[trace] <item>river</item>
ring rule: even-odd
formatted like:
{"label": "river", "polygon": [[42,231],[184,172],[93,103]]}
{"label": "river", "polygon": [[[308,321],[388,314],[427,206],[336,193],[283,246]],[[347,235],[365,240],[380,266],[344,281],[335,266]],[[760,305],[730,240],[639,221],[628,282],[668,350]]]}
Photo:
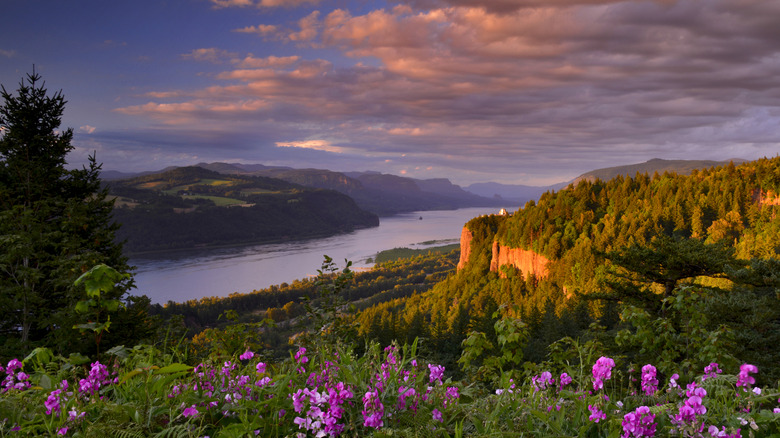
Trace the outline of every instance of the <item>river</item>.
{"label": "river", "polygon": [[474,217],[499,212],[497,207],[480,207],[455,210],[415,212],[380,218],[380,226],[330,237],[273,244],[250,245],[239,247],[189,250],[135,257],[129,261],[135,268],[136,289],[131,292],[135,295],[148,295],[153,303],[179,302],[213,296],[227,296],[233,292],[246,293],[279,284],[316,275],[325,255],[332,257],[341,270],[345,259],[352,261],[354,268],[368,268],[374,265],[368,261],[380,251],[399,247],[420,248],[458,243],[463,225]]}

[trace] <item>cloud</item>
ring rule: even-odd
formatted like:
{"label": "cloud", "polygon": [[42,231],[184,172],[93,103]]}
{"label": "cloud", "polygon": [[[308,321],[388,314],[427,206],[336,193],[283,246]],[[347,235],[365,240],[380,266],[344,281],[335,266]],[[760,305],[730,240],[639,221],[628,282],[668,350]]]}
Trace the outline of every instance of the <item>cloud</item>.
{"label": "cloud", "polygon": [[226,59],[235,58],[238,54],[215,48],[202,48],[198,49],[194,49],[189,53],[181,55],[183,59],[189,59],[197,61],[203,61],[218,64],[222,62]]}
{"label": "cloud", "polygon": [[96,129],[96,127],[88,125],[84,125],[79,128],[79,132],[85,133],[87,134],[91,134],[95,133]]}
{"label": "cloud", "polygon": [[314,11],[307,16],[299,20],[298,24],[301,29],[297,32],[290,33],[288,36],[289,40],[293,41],[302,42],[312,41],[317,37],[319,30],[319,24],[318,19],[319,15],[319,11]]}
{"label": "cloud", "polygon": [[234,59],[233,62],[237,68],[246,69],[253,69],[273,67],[285,67],[300,60],[300,56],[289,56],[279,57],[271,55],[264,58],[256,58],[253,54],[249,54],[242,59]]}
{"label": "cloud", "polygon": [[260,8],[287,7],[295,7],[307,4],[315,4],[319,3],[319,0],[211,0],[212,4],[217,8],[238,7],[256,7]]}
{"label": "cloud", "polygon": [[16,53],[15,52],[14,50],[8,50],[0,49],[0,55],[10,58],[14,57]]}
{"label": "cloud", "polygon": [[280,30],[278,26],[275,25],[259,24],[260,25],[248,26],[234,30],[234,32],[243,33],[256,34],[263,37],[275,34]]}
{"label": "cloud", "polygon": [[[270,36],[282,33],[302,51],[291,56],[287,45],[283,56],[224,53],[213,48],[215,56],[230,61],[209,86],[194,90],[159,90],[145,95],[151,101],[117,109],[122,114],[155,119],[165,126],[181,129],[193,126],[235,130],[248,138],[263,126],[263,140],[275,150],[313,150],[343,153],[347,143],[351,154],[383,160],[404,154],[422,169],[432,167],[437,172],[501,172],[533,178],[546,178],[544,171],[580,173],[604,165],[605,157],[621,156],[621,162],[636,162],[655,157],[682,158],[686,150],[702,151],[698,156],[716,159],[733,158],[735,145],[744,145],[746,151],[776,151],[778,145],[772,134],[780,123],[780,30],[772,18],[780,15],[778,3],[747,0],[702,2],[690,0],[668,1],[461,1],[397,2],[395,7],[361,12],[337,9],[300,13],[295,32],[276,27],[263,32],[258,25],[236,31]],[[339,146],[325,140],[288,141],[292,138],[340,138]]]}
{"label": "cloud", "polygon": [[328,140],[307,140],[303,141],[279,142],[274,143],[277,147],[286,148],[297,148],[314,150],[340,154],[344,152],[346,148],[332,145]]}

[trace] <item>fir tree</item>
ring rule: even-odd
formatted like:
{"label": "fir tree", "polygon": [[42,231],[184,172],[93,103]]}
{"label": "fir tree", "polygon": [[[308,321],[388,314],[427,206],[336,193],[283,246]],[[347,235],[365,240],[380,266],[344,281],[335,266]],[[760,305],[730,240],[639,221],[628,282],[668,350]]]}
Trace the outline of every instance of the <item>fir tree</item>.
{"label": "fir tree", "polygon": [[[15,96],[0,86],[3,103],[0,107],[0,268],[0,304],[4,310],[0,326],[0,355],[19,354],[41,345],[81,351],[88,347],[72,326],[80,321],[72,310],[85,292],[73,286],[75,279],[95,265],[105,263],[122,272],[130,270],[119,245],[113,241],[117,226],[111,220],[112,202],[106,199],[107,192],[101,188],[99,177],[100,166],[92,155],[88,169],[66,170],[66,155],[75,147],[71,144],[73,129],[59,130],[66,102],[61,91],[49,96],[39,74],[34,72],[22,80]],[[114,290],[109,298],[121,298],[132,284],[132,280],[127,280]]]}

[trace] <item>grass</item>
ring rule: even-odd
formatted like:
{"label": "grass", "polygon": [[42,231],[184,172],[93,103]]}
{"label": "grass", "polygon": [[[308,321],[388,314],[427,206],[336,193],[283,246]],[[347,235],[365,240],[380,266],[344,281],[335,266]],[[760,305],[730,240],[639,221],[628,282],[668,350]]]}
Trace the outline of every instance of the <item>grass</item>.
{"label": "grass", "polygon": [[203,195],[185,195],[181,198],[188,199],[205,199],[213,201],[217,206],[222,206],[241,205],[246,203],[242,200],[231,198],[215,196]]}
{"label": "grass", "polygon": [[444,254],[460,248],[460,244],[452,244],[450,245],[421,249],[411,249],[406,247],[380,251],[373,260],[369,258],[368,262],[372,261],[377,264],[395,261],[399,259],[404,259],[413,258],[421,255],[436,254]]}

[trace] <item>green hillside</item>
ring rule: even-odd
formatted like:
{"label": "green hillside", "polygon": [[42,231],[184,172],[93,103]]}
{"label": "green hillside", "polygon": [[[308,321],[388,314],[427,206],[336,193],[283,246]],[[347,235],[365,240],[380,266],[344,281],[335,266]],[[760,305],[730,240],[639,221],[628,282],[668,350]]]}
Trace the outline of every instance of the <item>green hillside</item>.
{"label": "green hillside", "polygon": [[148,251],[275,241],[336,234],[360,228],[378,225],[378,217],[360,209],[348,196],[329,190],[307,188],[276,179],[256,176],[220,174],[200,167],[186,167],[110,183],[110,193],[117,198],[114,218],[122,225],[117,234],[117,239],[126,240],[125,250],[130,253]]}

